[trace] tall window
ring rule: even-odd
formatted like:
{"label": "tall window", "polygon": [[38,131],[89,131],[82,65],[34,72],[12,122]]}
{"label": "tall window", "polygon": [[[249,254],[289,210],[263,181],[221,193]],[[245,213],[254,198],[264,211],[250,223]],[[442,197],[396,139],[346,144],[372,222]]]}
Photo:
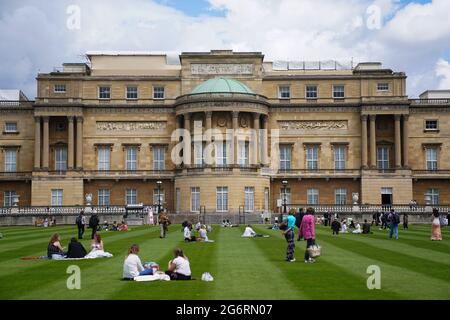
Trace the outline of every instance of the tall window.
{"label": "tall window", "polygon": [[194,212],[199,212],[200,210],[200,187],[191,187],[191,211]]}
{"label": "tall window", "polygon": [[16,172],[17,170],[17,150],[15,149],[5,149],[5,172]]}
{"label": "tall window", "polygon": [[54,206],[62,206],[63,202],[63,190],[61,189],[52,189],[51,192],[51,205]]}
{"label": "tall window", "polygon": [[426,166],[427,170],[437,170],[438,168],[438,153],[437,148],[427,148],[426,151]]}
{"label": "tall window", "polygon": [[317,99],[318,94],[317,87],[316,85],[307,85],[306,88],[306,99]]}
{"label": "tall window", "polygon": [[137,170],[137,154],[138,148],[136,147],[128,147],[126,150],[126,170],[132,171]]}
{"label": "tall window", "polygon": [[181,209],[181,193],[180,188],[176,188],[176,213],[179,213]]}
{"label": "tall window", "polygon": [[104,87],[99,87],[99,99],[110,99],[111,97],[111,89],[110,87],[102,86]]}
{"label": "tall window", "polygon": [[219,212],[224,212],[228,211],[228,187],[217,187],[216,190],[216,210]]}
{"label": "tall window", "polygon": [[347,194],[347,190],[343,188],[337,188],[339,189],[335,189],[335,204],[341,205],[345,205],[346,204]]}
{"label": "tall window", "polygon": [[264,191],[264,210],[267,211],[269,210],[269,188],[265,188]]}
{"label": "tall window", "polygon": [[254,210],[254,187],[245,187],[245,193],[244,210],[247,212],[253,212]]}
{"label": "tall window", "polygon": [[194,164],[197,166],[203,166],[204,164],[204,153],[203,155],[204,150],[204,146],[202,141],[195,141],[194,144]]}
{"label": "tall window", "polygon": [[285,202],[288,205],[290,205],[292,201],[291,196],[291,189],[289,188],[283,189],[285,188],[281,188],[280,190],[280,194],[281,204],[283,206]]}
{"label": "tall window", "polygon": [[384,170],[385,169],[389,169],[389,148],[387,147],[378,147],[377,150],[377,165],[378,169]]}
{"label": "tall window", "polygon": [[153,147],[153,169],[156,170],[164,170],[165,168],[165,147],[163,146],[157,146]]}
{"label": "tall window", "polygon": [[217,166],[226,166],[227,164],[227,142],[225,141],[218,141],[216,144],[216,162]]}
{"label": "tall window", "polygon": [[157,86],[153,87],[153,98],[156,99],[164,99],[165,97],[165,91],[163,86]]}
{"label": "tall window", "polygon": [[239,165],[241,166],[245,166],[249,164],[249,141],[239,141],[238,145],[239,149]]}
{"label": "tall window", "polygon": [[346,160],[345,157],[345,150],[346,150],[345,146],[335,146],[334,149],[334,159],[335,169],[337,170],[341,170],[345,169]]}
{"label": "tall window", "polygon": [[308,146],[307,149],[307,169],[310,170],[317,170],[318,168],[318,150],[319,150],[318,146]]}
{"label": "tall window", "polygon": [[290,87],[286,85],[282,86],[279,86],[278,90],[279,95],[279,99],[290,99],[291,95],[290,94]]}
{"label": "tall window", "polygon": [[344,85],[334,85],[333,88],[333,98],[336,99],[340,99],[345,98],[345,89]]}
{"label": "tall window", "polygon": [[165,199],[165,194],[164,189],[159,189],[155,188],[153,194],[153,203],[157,205],[160,204],[163,206]]}
{"label": "tall window", "polygon": [[101,206],[106,206],[110,205],[110,190],[108,189],[99,189],[98,192],[98,205]]}
{"label": "tall window", "polygon": [[317,205],[319,202],[319,190],[317,189],[312,188],[307,190],[307,204],[313,205]]}
{"label": "tall window", "polygon": [[283,170],[290,170],[291,168],[291,146],[289,145],[280,145],[280,169]]}
{"label": "tall window", "polygon": [[438,205],[439,203],[439,191],[440,190],[431,188],[427,190],[426,196],[429,196],[430,198],[430,205]]}
{"label": "tall window", "polygon": [[126,97],[127,99],[131,99],[133,100],[138,99],[138,87],[136,86],[128,86],[126,90]]}
{"label": "tall window", "polygon": [[63,147],[59,147],[55,149],[55,170],[58,171],[66,171],[67,169],[67,148]]}
{"label": "tall window", "polygon": [[110,147],[108,146],[102,146],[98,148],[98,170],[106,171],[110,170]]}
{"label": "tall window", "polygon": [[14,197],[16,194],[16,192],[14,191],[5,191],[4,194],[4,206],[7,207],[11,207],[13,204]]}
{"label": "tall window", "polygon": [[126,192],[126,204],[137,204],[137,190],[135,189],[127,189]]}

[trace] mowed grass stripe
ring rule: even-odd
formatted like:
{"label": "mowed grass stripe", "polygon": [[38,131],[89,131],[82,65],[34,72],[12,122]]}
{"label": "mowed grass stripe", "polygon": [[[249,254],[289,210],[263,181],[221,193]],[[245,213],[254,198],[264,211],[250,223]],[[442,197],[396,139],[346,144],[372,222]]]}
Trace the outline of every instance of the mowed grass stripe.
{"label": "mowed grass stripe", "polygon": [[[55,282],[67,277],[65,273],[67,266],[75,263],[81,266],[87,266],[91,268],[107,260],[115,259],[119,256],[124,257],[126,250],[124,243],[132,243],[143,239],[152,233],[157,234],[158,228],[143,228],[126,233],[121,233],[117,232],[117,236],[111,241],[105,241],[105,246],[106,250],[114,254],[115,257],[108,259],[103,259],[62,261],[40,260],[27,261],[17,260],[8,268],[2,265],[0,269],[0,281],[3,287],[0,293],[0,298],[5,299],[20,298],[25,292],[21,292],[20,288],[45,288]],[[38,296],[33,298],[38,300],[42,296]]]}
{"label": "mowed grass stripe", "polygon": [[[306,245],[305,241],[296,241],[295,254],[297,261],[293,263],[288,263],[283,261],[287,244],[286,240],[280,231],[268,230],[258,225],[255,229],[260,233],[268,233],[275,239],[269,245],[265,245],[260,241],[260,250],[273,261],[277,268],[283,271],[283,277],[290,281],[291,285],[302,291],[307,299],[362,299],[385,299],[387,298],[398,299],[402,297],[391,291],[385,290],[382,292],[375,290],[370,292],[367,288],[366,283],[365,267],[357,272],[349,270],[347,264],[335,264],[336,256],[320,257],[315,264],[308,264],[304,263],[304,254]],[[329,243],[321,242],[324,251],[328,252]],[[357,262],[359,257],[354,257],[351,263]],[[296,230],[296,237],[298,234],[298,230]]]}
{"label": "mowed grass stripe", "polygon": [[[180,247],[188,258],[190,262],[192,277],[196,280],[186,281],[164,281],[142,282],[135,282],[131,281],[123,282],[120,289],[108,298],[113,299],[164,299],[179,300],[202,299],[211,299],[211,295],[216,282],[207,282],[201,281],[201,276],[203,272],[209,272],[214,275],[216,274],[217,242],[211,243],[190,242],[186,243],[182,232],[175,232],[167,238],[162,240],[158,246],[153,247],[149,247],[147,242],[140,251],[151,253],[151,260],[160,263],[161,272],[167,270],[168,261],[173,260],[173,251],[176,247]],[[221,229],[215,228],[208,236],[212,239],[220,238]]]}
{"label": "mowed grass stripe", "polygon": [[305,299],[304,293],[288,281],[278,266],[260,251],[258,244],[259,242],[269,245],[273,238],[242,238],[243,227],[237,228],[222,228],[218,243],[217,273],[212,275],[215,277],[215,290],[211,294],[211,299],[255,299]]}

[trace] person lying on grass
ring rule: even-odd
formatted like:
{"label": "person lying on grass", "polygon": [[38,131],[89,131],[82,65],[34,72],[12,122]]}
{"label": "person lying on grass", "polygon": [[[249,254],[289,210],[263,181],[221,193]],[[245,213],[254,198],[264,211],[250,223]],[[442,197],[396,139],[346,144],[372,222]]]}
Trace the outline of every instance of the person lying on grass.
{"label": "person lying on grass", "polygon": [[60,240],[61,242],[61,236],[57,233],[55,233],[51,238],[48,244],[47,253],[48,258],[51,259],[61,259],[65,257],[64,249],[61,245]]}
{"label": "person lying on grass", "polygon": [[250,224],[245,228],[244,232],[241,237],[267,237],[261,234],[257,234],[252,228]]}
{"label": "person lying on grass", "polygon": [[139,247],[137,244],[133,244],[128,250],[128,254],[124,262],[123,267],[123,280],[134,280],[134,277],[145,275],[153,275],[153,268],[150,267],[145,269],[138,255],[139,251]]}
{"label": "person lying on grass", "polygon": [[180,248],[174,249],[174,259],[168,262],[168,269],[165,273],[170,276],[170,280],[191,280],[191,273],[190,264],[188,259]]}
{"label": "person lying on grass", "polygon": [[85,257],[87,253],[86,250],[83,245],[79,242],[77,240],[74,236],[72,239],[71,237],[71,241],[69,244],[67,254],[67,258],[81,258]]}

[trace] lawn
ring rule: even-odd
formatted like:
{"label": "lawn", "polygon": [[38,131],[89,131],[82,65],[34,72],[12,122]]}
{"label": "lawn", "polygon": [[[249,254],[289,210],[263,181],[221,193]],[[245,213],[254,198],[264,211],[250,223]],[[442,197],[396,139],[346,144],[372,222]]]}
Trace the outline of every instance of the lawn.
{"label": "lawn", "polygon": [[[166,239],[160,239],[158,227],[134,227],[128,232],[102,232],[106,250],[114,254],[114,258],[106,259],[69,261],[21,260],[20,257],[45,255],[47,243],[53,231],[60,233],[65,247],[70,238],[76,234],[75,226],[60,226],[52,228],[18,227],[0,227],[3,237],[0,241],[0,299],[450,299],[450,228],[443,228],[443,242],[429,241],[431,226],[412,225],[409,231],[400,231],[400,240],[387,240],[387,233],[376,228],[372,235],[360,235],[348,234],[333,236],[328,228],[317,226],[317,237],[324,253],[315,264],[304,264],[303,257],[305,241],[296,242],[296,263],[284,262],[286,242],[279,231],[268,230],[265,225],[253,226],[258,233],[270,234],[270,238],[240,238],[244,226],[223,229],[217,225],[209,236],[216,243],[184,243],[180,225],[171,225]],[[121,281],[122,267],[127,248],[135,242],[141,246],[140,258],[144,261],[156,261],[164,268],[171,257],[172,250],[178,246],[184,249],[191,262],[191,268],[196,281],[174,282],[131,282]],[[81,269],[81,290],[67,290],[66,281],[69,276],[66,272],[67,266],[77,264]],[[381,290],[369,290],[365,284],[369,276],[366,272],[369,265],[378,265],[381,270]],[[214,277],[214,282],[204,282],[200,280],[202,272],[210,272]],[[82,240],[85,247],[89,248],[89,240]]]}

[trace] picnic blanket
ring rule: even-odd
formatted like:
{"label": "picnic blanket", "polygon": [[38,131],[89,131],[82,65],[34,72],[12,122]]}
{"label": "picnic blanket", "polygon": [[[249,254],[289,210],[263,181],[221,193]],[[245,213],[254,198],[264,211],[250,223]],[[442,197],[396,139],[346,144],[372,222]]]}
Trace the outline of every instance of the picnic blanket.
{"label": "picnic blanket", "polygon": [[157,272],[156,274],[152,275],[146,275],[134,277],[134,281],[142,282],[149,281],[158,281],[156,280],[163,281],[170,281],[170,276],[162,272]]}
{"label": "picnic blanket", "polygon": [[54,261],[61,260],[90,260],[100,258],[109,258],[114,256],[112,255],[107,257],[106,256],[100,257],[101,256],[93,257],[88,257],[86,256],[82,258],[67,258],[55,259],[51,259],[46,256],[35,256],[25,257],[21,257],[20,260],[56,260]]}

